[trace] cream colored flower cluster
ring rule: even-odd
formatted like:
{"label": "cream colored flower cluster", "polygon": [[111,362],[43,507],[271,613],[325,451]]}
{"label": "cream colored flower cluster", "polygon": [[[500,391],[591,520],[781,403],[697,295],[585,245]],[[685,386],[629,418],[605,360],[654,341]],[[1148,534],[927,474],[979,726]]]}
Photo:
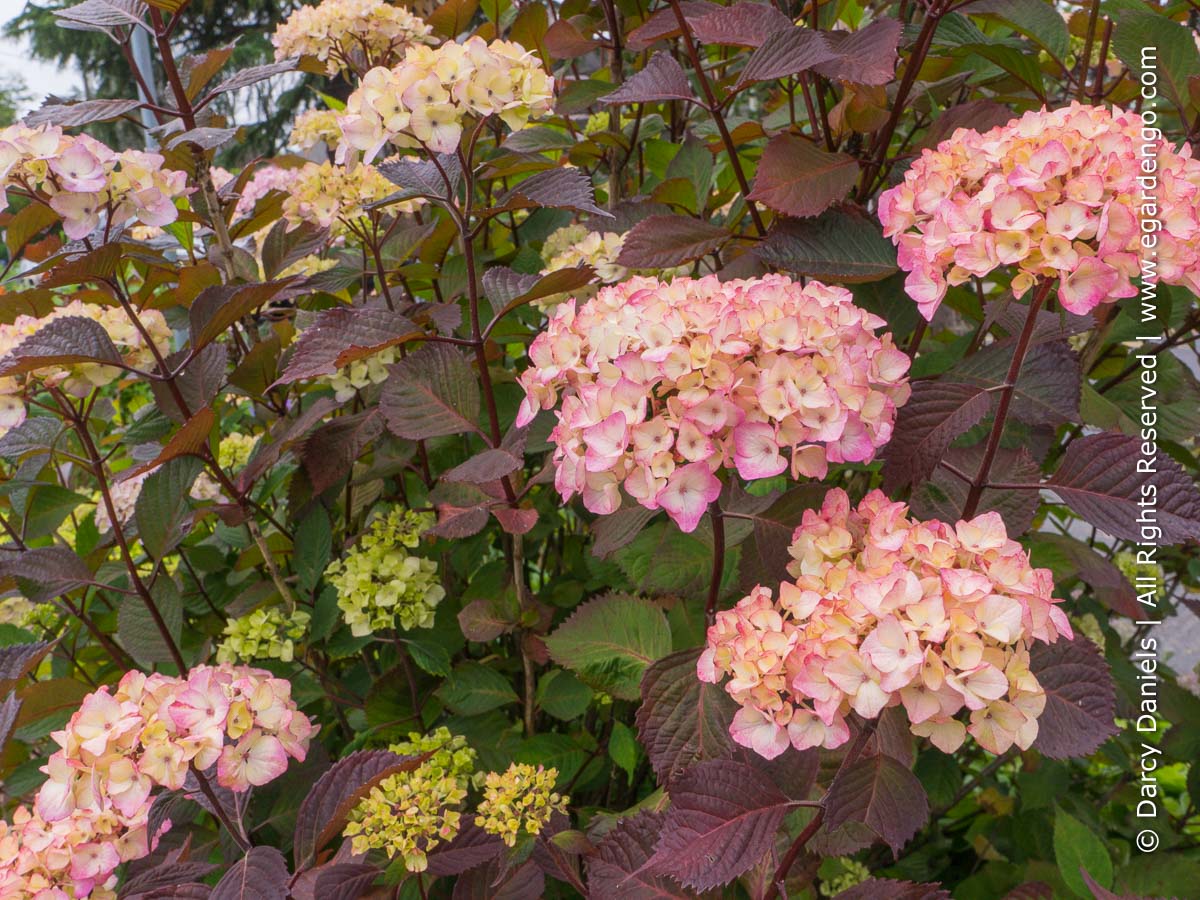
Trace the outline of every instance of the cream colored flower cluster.
{"label": "cream colored flower cluster", "polygon": [[316,727],[294,706],[290,684],[261,670],[227,666],[199,666],[182,678],[128,671],[111,693],[107,685],[88,695],[62,731],[51,734],[59,747],[42,770],[49,776],[39,790],[33,809],[19,807],[11,824],[0,824],[0,898],[113,897],[118,865],[148,855],[169,823],[150,834],[149,816],[154,788],[182,789],[190,768],[203,772],[216,765],[216,782],[238,793],[267,783],[285,772],[289,757],[303,762]]}
{"label": "cream colored flower cluster", "polygon": [[461,813],[457,808],[466,797],[475,765],[475,752],[467,746],[465,738],[451,734],[447,728],[441,727],[429,735],[410,734],[409,740],[388,747],[392,752],[403,755],[433,754],[415,770],[387,776],[351,812],[344,834],[352,839],[353,852],[361,854],[373,849],[384,850],[390,859],[400,856],[406,869],[413,873],[427,869],[427,853],[442,843],[453,841],[460,829]]}
{"label": "cream colored flower cluster", "polygon": [[289,614],[279,607],[257,609],[243,616],[228,620],[223,631],[224,638],[216,649],[216,660],[221,663],[248,663],[258,659],[275,659],[284,662],[293,661],[295,653],[295,642],[301,640],[307,632],[311,616],[306,610],[295,610]]}
{"label": "cream colored flower cluster", "polygon": [[507,846],[514,847],[521,835],[534,836],[539,834],[555,812],[566,812],[569,799],[553,791],[558,777],[557,769],[512,762],[504,773],[491,772],[487,774],[482,798],[478,806],[475,823],[487,833],[499,836]]}
{"label": "cream colored flower cluster", "polygon": [[334,110],[322,109],[309,109],[299,114],[294,121],[288,142],[300,149],[306,151],[311,149],[319,143],[323,143],[330,149],[335,148],[342,135],[337,122],[338,113]]}
{"label": "cream colored flower cluster", "polygon": [[[364,207],[384,199],[396,192],[397,188],[372,166],[365,164],[350,166],[336,165],[327,161],[323,163],[309,163],[297,170],[292,170],[292,176],[282,210],[285,220],[293,227],[304,222],[331,229],[334,235],[343,237],[349,232],[363,238],[369,234],[369,223],[363,221],[367,214]],[[387,210],[393,214],[411,213],[424,203],[422,198],[391,204]]]}
{"label": "cream colored flower cluster", "polygon": [[431,27],[405,7],[382,0],[324,0],[315,6],[301,6],[276,29],[272,37],[276,60],[296,56],[311,56],[325,63],[327,75],[333,76],[348,70],[361,71],[376,65],[390,65],[408,46],[435,42]]}
{"label": "cream colored flower cluster", "polygon": [[[102,306],[73,299],[42,317],[18,315],[11,324],[0,324],[0,363],[27,339],[52,322],[70,318],[88,319],[103,327],[127,365],[149,370],[155,366],[154,354],[141,333],[122,308]],[[93,389],[110,383],[121,375],[121,368],[94,363],[77,363],[64,366],[49,366],[24,375],[0,376],[0,435],[22,423],[28,415],[22,393],[27,383],[34,380],[48,386],[55,386],[74,396],[87,397]],[[172,333],[161,312],[150,308],[139,312],[139,318],[160,353],[168,352]]]}
{"label": "cream colored flower cluster", "polygon": [[[1152,128],[1145,128],[1141,114],[1073,103],[1063,109],[1032,111],[984,134],[963,128],[912,163],[902,183],[880,195],[879,214],[885,233],[897,244],[899,265],[909,273],[905,288],[929,320],[949,287],[1009,265],[1018,269],[1011,288],[1020,297],[1039,279],[1058,279],[1058,297],[1065,310],[1085,315],[1098,305],[1137,294],[1132,281],[1140,273],[1142,216],[1162,223],[1155,248],[1160,280],[1200,293],[1200,164],[1186,143],[1178,152]],[[1150,147],[1159,183],[1145,209],[1139,177],[1143,146]]]}
{"label": "cream colored flower cluster", "polygon": [[873,720],[887,707],[902,706],[916,735],[926,737],[946,753],[954,752],[969,733],[986,750],[999,755],[1014,745],[1028,750],[1036,736],[1046,696],[1030,667],[1029,645],[1073,635],[1066,616],[1057,605],[1051,571],[1032,568],[1025,550],[1008,538],[1002,519],[992,511],[955,525],[909,519],[906,507],[875,490],[853,509],[844,490],[830,490],[820,511],[807,510],[791,544],[789,571],[796,581],[781,583],[777,599],[769,588],[758,586],[732,609],[718,613],[696,670],[701,681],[715,683],[729,675],[726,690],[741,706],[729,730],[735,741],[771,759],[788,748],[838,747],[849,739],[848,713]]}
{"label": "cream colored flower cluster", "polygon": [[438,579],[437,562],[406,552],[419,546],[420,534],[434,524],[433,515],[394,507],[389,513],[374,520],[356,546],[341,559],[332,561],[325,571],[326,580],[338,591],[338,604],[354,636],[363,636],[377,631],[395,628],[406,630],[433,627],[436,607],[446,594]]}
{"label": "cream colored flower cluster", "polygon": [[461,44],[450,42],[437,47],[411,46],[400,64],[393,68],[377,67],[370,70],[349,98],[339,122],[343,135],[337,158],[340,163],[361,152],[368,163],[389,143],[402,148],[424,147],[440,154],[457,149],[466,119],[499,116],[514,132],[550,110],[553,98],[553,82],[536,55],[515,42],[497,40],[490,43],[475,35]]}
{"label": "cream colored flower cluster", "polygon": [[868,461],[891,436],[896,409],[908,399],[908,356],[894,347],[890,335],[874,335],[885,321],[855,306],[849,291],[810,280],[806,287],[776,274],[757,279],[722,282],[716,277],[676,279],[669,284],[640,276],[601,290],[587,303],[561,303],[529,350],[531,365],[519,378],[526,395],[516,418],[519,426],[562,401],[554,431],[556,487],[565,500],[579,492],[588,510],[606,515],[621,506],[622,490],[648,509],[664,509],[683,531],[692,531],[721,489],[717,471],[732,467],[747,481],[774,476],[791,469],[792,476],[824,477],[828,462]]}
{"label": "cream colored flower cluster", "polygon": [[[220,467],[227,472],[236,472],[246,465],[257,443],[255,436],[235,432],[223,437],[218,446],[217,460]],[[202,471],[197,477],[190,491],[190,496],[197,500],[219,500],[222,495],[222,489],[218,481],[207,471]]]}
{"label": "cream colored flower cluster", "polygon": [[177,220],[176,200],[188,195],[186,173],[164,169],[164,156],[137,150],[115,151],[88,135],[71,136],[58,127],[31,128],[19,123],[0,130],[0,189],[18,188],[50,206],[61,218],[68,238],[82,240],[103,224],[117,231],[132,219],[149,226],[167,225]]}

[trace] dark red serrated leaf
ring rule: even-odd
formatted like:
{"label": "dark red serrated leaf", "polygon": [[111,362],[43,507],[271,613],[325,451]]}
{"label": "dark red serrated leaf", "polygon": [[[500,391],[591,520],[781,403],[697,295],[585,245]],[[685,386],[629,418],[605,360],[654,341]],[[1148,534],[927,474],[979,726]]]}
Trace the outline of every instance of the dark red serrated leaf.
{"label": "dark red serrated leaf", "polygon": [[626,503],[613,513],[597,518],[592,527],[593,547],[593,554],[600,558],[605,558],[615,551],[629,544],[646,526],[657,513],[657,510],[649,510],[639,504]]}
{"label": "dark red serrated leaf", "polygon": [[[1038,344],[1031,348],[1024,359],[1013,396],[1011,414],[1017,420],[1032,425],[1057,425],[1079,421],[1079,408],[1082,380],[1078,356],[1064,340]],[[956,365],[945,375],[948,379],[994,389],[1001,387],[1006,381],[1016,342],[1012,339],[1005,339],[985,347]]]}
{"label": "dark red serrated leaf", "polygon": [[567,19],[559,19],[548,28],[543,39],[546,50],[552,58],[560,60],[572,59],[585,55],[600,46],[600,42],[583,34],[576,25]]}
{"label": "dark red serrated leaf", "polygon": [[1119,731],[1114,723],[1116,691],[1108,665],[1095,646],[1086,637],[1077,636],[1070,641],[1060,637],[1054,644],[1035,643],[1030,652],[1030,669],[1037,678],[1046,694],[1046,706],[1038,721],[1038,734],[1032,746],[1044,755],[1057,759],[1088,756]]}
{"label": "dark red serrated leaf", "polygon": [[825,152],[808,139],[784,132],[772,138],[767,145],[757,170],[749,199],[760,201],[769,207],[790,216],[807,217],[818,215],[834,203],[844,198],[858,179],[858,162],[846,154]]}
{"label": "dark red serrated leaf", "polygon": [[732,6],[719,8],[712,12],[697,18],[691,22],[693,34],[701,43],[752,47],[760,47],[771,35],[794,27],[791,20],[771,4],[740,0]]}
{"label": "dark red serrated leaf", "polygon": [[210,900],[287,900],[290,874],[282,853],[273,847],[257,846],[251,848],[241,860],[228,870],[209,895]]}
{"label": "dark red serrated leaf", "polygon": [[483,864],[504,852],[504,844],[498,836],[489,834],[477,825],[472,818],[465,818],[463,826],[457,836],[448,844],[441,845],[428,855],[428,873],[436,877],[454,876]]}
{"label": "dark red serrated leaf", "polygon": [[218,95],[250,86],[279,74],[295,71],[299,66],[300,60],[297,56],[273,62],[240,70],[220,83],[210,91],[207,97],[214,97]]}
{"label": "dark red serrated leaf", "polygon": [[827,32],[825,37],[836,58],[815,66],[816,71],[827,78],[838,81],[870,85],[885,85],[894,78],[898,56],[897,49],[902,33],[902,24],[897,18],[883,17],[854,32]]}
{"label": "dark red serrated leaf", "polygon": [[952,106],[940,114],[926,132],[922,140],[915,145],[917,149],[934,148],[942,141],[948,138],[959,128],[966,127],[984,133],[994,127],[1005,124],[1016,116],[1014,112],[1009,108],[993,100],[979,99]]}
{"label": "dark red serrated leaf", "polygon": [[427,344],[390,367],[390,372],[380,399],[380,407],[389,429],[399,437],[415,440],[474,431],[480,400],[478,381],[470,365],[461,352],[444,344]]}
{"label": "dark red serrated leaf", "polygon": [[253,284],[215,286],[204,289],[193,301],[189,310],[190,339],[193,351],[203,347],[217,338],[234,323],[296,284],[298,279],[290,278],[276,281]]}
{"label": "dark red serrated leaf", "polygon": [[927,821],[929,814],[928,799],[920,782],[910,770],[888,755],[878,754],[860,758],[839,772],[833,781],[823,802],[826,814],[825,825],[830,832],[847,823],[860,823],[867,826],[897,854],[902,847]]}
{"label": "dark red serrated leaf", "polygon": [[823,32],[807,28],[792,27],[772,33],[751,55],[744,68],[738,83],[739,87],[762,81],[771,81],[801,73],[836,58]]}
{"label": "dark red serrated leaf", "polygon": [[244,469],[238,475],[236,484],[241,492],[247,490],[289,450],[311,430],[323,417],[338,406],[333,397],[320,397],[302,411],[293,419],[282,419],[272,427],[269,441],[260,439]]}
{"label": "dark red serrated leaf", "polygon": [[559,269],[544,275],[521,274],[502,266],[488,269],[482,278],[484,291],[493,308],[496,318],[499,319],[520,306],[545,297],[572,292],[591,283],[595,278],[595,271],[590,265]]}
{"label": "dark red serrated leaf", "polygon": [[992,397],[982,387],[950,381],[914,381],[910,399],[899,411],[891,440],[885,448],[883,473],[885,490],[895,492],[910,484],[928,478],[955,439],[980,422],[990,409]]}
{"label": "dark red serrated leaf", "polygon": [[264,272],[268,278],[273,279],[294,263],[321,250],[327,245],[329,238],[329,230],[310,223],[301,223],[299,227],[289,229],[289,223],[281,218],[271,229],[260,246]]}
{"label": "dark red serrated leaf", "polygon": [[0,753],[4,750],[20,711],[22,701],[14,693],[10,693],[0,704]]}
{"label": "dark red serrated leaf", "polygon": [[1014,888],[1006,894],[1003,900],[1054,900],[1054,893],[1052,888],[1044,882],[1028,882]]}
{"label": "dark red serrated leaf", "polygon": [[150,471],[178,457],[188,455],[202,455],[203,448],[207,446],[209,436],[215,423],[215,415],[211,407],[205,407],[193,415],[179,430],[174,433],[160,452],[149,462],[122,471],[120,480],[124,481]]}
{"label": "dark red serrated leaf", "polygon": [[1193,481],[1176,462],[1160,450],[1154,458],[1154,473],[1142,473],[1137,470],[1142,448],[1140,438],[1112,432],[1105,432],[1076,439],[1069,444],[1058,469],[1046,484],[1065,504],[1091,524],[1116,538],[1135,541],[1142,539],[1138,517],[1147,509],[1138,503],[1144,500],[1143,485],[1154,485],[1154,523],[1163,530],[1159,540],[1172,544],[1200,537],[1200,492]]}
{"label": "dark red serrated leaf", "polygon": [[121,245],[117,243],[109,243],[83,253],[68,251],[25,274],[29,276],[44,268],[50,269],[38,284],[43,288],[64,287],[109,278],[114,274],[121,258]]}
{"label": "dark red serrated leaf", "polygon": [[81,3],[53,11],[59,27],[81,30],[92,30],[105,32],[114,27],[143,24],[147,9],[146,5],[140,0],[85,0]]}
{"label": "dark red serrated leaf", "polygon": [[1068,535],[1041,532],[1037,536],[1034,550],[1049,548],[1061,554],[1068,561],[1074,574],[1090,587],[1101,602],[1115,613],[1135,619],[1141,619],[1145,610],[1137,603],[1137,594],[1132,584],[1116,566],[1087,544]]}
{"label": "dark red serrated leaf", "polygon": [[284,372],[273,386],[289,384],[302,379],[334,374],[339,368],[377,353],[386,348],[419,339],[425,335],[422,329],[405,317],[383,307],[335,307],[319,313],[315,323],[301,332]]}
{"label": "dark red serrated leaf", "polygon": [[122,900],[136,900],[160,888],[197,883],[219,867],[215,865],[200,861],[170,861],[140,872],[129,878],[122,887],[121,894]]}
{"label": "dark red serrated leaf", "polygon": [[461,631],[468,640],[485,643],[513,630],[519,624],[515,616],[510,616],[505,613],[502,600],[495,597],[484,597],[470,602],[459,612],[457,617]]}
{"label": "dark red serrated leaf", "polygon": [[729,726],[737,707],[722,686],[699,681],[696,668],[701,649],[679,651],[655,662],[643,674],[641,685],[642,702],[636,713],[638,735],[660,783],[664,783],[697,761],[732,758],[737,748],[729,733]]}
{"label": "dark red serrated leaf", "polygon": [[190,144],[203,150],[215,149],[232,140],[238,134],[239,128],[198,127],[172,135],[163,145],[171,150],[185,143]]}
{"label": "dark red serrated leaf", "polygon": [[52,320],[24,339],[0,361],[0,377],[26,373],[48,366],[63,366],[84,363],[114,364],[123,362],[120,354],[105,330],[97,321],[81,316],[68,316]]}
{"label": "dark red serrated leaf", "polygon": [[[1040,483],[1041,467],[1024,446],[1015,450],[1000,448],[990,469],[989,479],[996,483],[1031,484],[1028,489],[985,488],[977,508],[977,514],[995,510],[1004,520],[1008,535],[1013,538],[1019,537],[1031,528],[1039,506],[1039,492],[1036,486]],[[943,467],[938,467],[927,481],[918,484],[909,499],[913,512],[921,518],[935,518],[950,522],[959,520],[967,498],[968,488],[963,480]],[[944,460],[964,473],[972,475],[977,472],[983,455],[983,444],[965,448],[952,447],[945,453]]]}
{"label": "dark red serrated leaf", "polygon": [[53,646],[53,642],[42,641],[24,644],[14,644],[0,647],[0,692],[9,689],[33,669]]}
{"label": "dark red serrated leaf", "polygon": [[730,234],[722,227],[686,216],[666,215],[655,215],[638,222],[626,236],[618,260],[621,265],[641,269],[663,269],[677,267],[696,260],[720,249],[730,238]]}
{"label": "dark red serrated leaf", "polygon": [[518,866],[508,867],[496,858],[482,866],[468,871],[457,877],[450,900],[542,900],[545,889],[545,877],[541,869],[531,860]]}
{"label": "dark red serrated leaf", "polygon": [[951,894],[938,884],[924,884],[888,879],[871,878],[835,895],[834,900],[952,900]]}
{"label": "dark red serrated leaf", "polygon": [[599,843],[594,854],[588,857],[586,866],[589,895],[594,898],[620,898],[624,900],[689,900],[694,896],[669,877],[655,874],[646,866],[654,854],[654,848],[662,833],[665,816],[661,813],[645,810],[619,822]]}
{"label": "dark red serrated leaf", "polygon": [[695,98],[686,74],[680,64],[667,52],[661,50],[653,56],[643,69],[624,82],[617,90],[600,98],[604,104],[626,104],[675,100],[690,101]]}
{"label": "dark red serrated leaf", "polygon": [[[645,50],[658,41],[679,36],[681,32],[677,17],[670,6],[656,11],[641,25],[628,34],[626,44],[629,49],[637,51]],[[721,8],[717,4],[699,0],[681,0],[679,6],[685,18],[693,28],[699,19]]]}
{"label": "dark red serrated leaf", "polygon": [[318,495],[339,482],[351,472],[354,463],[367,445],[382,433],[384,424],[378,409],[371,409],[362,413],[339,417],[317,429],[302,442],[297,454],[307,474],[314,495]]}
{"label": "dark red serrated leaf", "polygon": [[425,532],[431,536],[452,539],[461,539],[475,535],[485,527],[489,519],[488,506],[480,505],[462,507],[451,504],[438,504],[436,508],[438,520],[436,524]]}
{"label": "dark red serrated leaf", "polygon": [[179,883],[169,887],[158,888],[142,894],[135,895],[128,900],[209,900],[214,889],[204,883]]}
{"label": "dark red serrated leaf", "polygon": [[61,104],[47,104],[27,114],[22,121],[31,128],[46,125],[64,127],[78,127],[94,123],[114,120],[139,108],[141,104],[137,99],[98,99]]}
{"label": "dark red serrated leaf", "polygon": [[491,512],[496,518],[505,533],[513,535],[523,535],[532,530],[539,518],[537,510],[530,507],[514,507],[503,505],[496,505],[491,507]]}
{"label": "dark red serrated leaf", "polygon": [[703,891],[728,883],[750,869],[773,845],[775,836],[789,807],[789,798],[761,773],[746,764],[729,760],[703,761],[684,771],[672,783],[669,791],[671,802],[653,860],[648,867],[652,872],[671,876],[687,887]]}
{"label": "dark red serrated leaf", "polygon": [[382,873],[378,867],[364,863],[332,863],[318,868],[314,886],[314,900],[357,900],[367,894],[371,886]]}
{"label": "dark red serrated leaf", "polygon": [[300,806],[297,816],[294,837],[295,854],[298,866],[302,867],[310,863],[322,847],[343,829],[350,810],[368,794],[371,788],[390,775],[414,770],[425,760],[426,756],[397,754],[382,750],[360,750],[338,761],[318,779]]}
{"label": "dark red serrated leaf", "polygon": [[422,196],[443,199],[456,193],[461,177],[461,165],[454,154],[440,154],[436,160],[404,158],[380,163],[375,167],[386,179],[402,188],[401,196],[406,197]]}
{"label": "dark red serrated leaf", "polygon": [[788,271],[824,280],[847,284],[877,281],[888,277],[897,271],[895,248],[883,235],[877,223],[863,211],[855,207],[844,206],[829,209],[814,219],[782,218],[770,227],[767,238],[756,247],[754,253],[765,263]]}
{"label": "dark red serrated leaf", "polygon": [[70,549],[59,546],[27,549],[17,553],[6,553],[0,556],[0,579],[12,578],[26,584],[26,598],[35,603],[43,602],[92,582],[92,573],[85,562]]}
{"label": "dark red serrated leaf", "polygon": [[748,590],[759,584],[775,586],[788,577],[786,566],[791,560],[788,550],[795,528],[800,524],[805,510],[819,508],[827,489],[821,484],[809,484],[796,487],[776,497],[764,508],[752,508],[738,514],[753,523],[753,541],[743,545],[740,575],[743,587]]}
{"label": "dark red serrated leaf", "polygon": [[[151,382],[150,387],[160,411],[176,422],[183,423],[189,416],[179,407],[173,386],[181,396],[188,412],[197,410],[210,404],[227,381],[229,353],[226,345],[219,343],[210,343],[197,354],[184,350],[171,354],[164,359],[166,372],[161,371],[156,365],[156,373],[160,375],[174,373],[173,384],[157,379]],[[179,366],[185,363],[184,369],[179,370]]]}
{"label": "dark red serrated leaf", "polygon": [[486,212],[491,216],[504,211],[539,207],[565,209],[606,217],[608,213],[595,205],[593,188],[587,175],[579,168],[556,168],[545,171],[537,172],[516,185]]}

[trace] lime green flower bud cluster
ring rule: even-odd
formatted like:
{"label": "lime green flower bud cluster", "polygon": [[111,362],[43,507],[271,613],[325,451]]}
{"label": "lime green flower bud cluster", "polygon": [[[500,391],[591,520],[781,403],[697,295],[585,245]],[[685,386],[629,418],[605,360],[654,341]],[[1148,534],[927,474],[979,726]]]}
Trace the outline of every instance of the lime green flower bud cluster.
{"label": "lime green flower bud cluster", "polygon": [[229,470],[239,470],[247,464],[253,452],[258,439],[253,435],[235,432],[221,438],[218,449],[218,460],[222,469]]}
{"label": "lime green flower bud cluster", "polygon": [[439,844],[453,840],[461,826],[461,812],[456,808],[465,799],[475,764],[475,755],[462,736],[453,735],[444,726],[428,735],[410,734],[408,741],[390,745],[390,751],[405,755],[432,753],[431,757],[413,771],[399,773],[383,779],[352,811],[344,835],[351,838],[354,853],[364,853],[372,849],[385,851],[389,858],[401,857],[407,871],[420,872],[427,868],[427,853]]}
{"label": "lime green flower bud cluster", "polygon": [[0,601],[0,624],[5,624],[21,626],[27,617],[36,606],[23,596],[10,596]]}
{"label": "lime green flower bud cluster", "polygon": [[364,636],[375,631],[398,627],[402,630],[433,627],[436,606],[446,594],[438,580],[437,562],[405,552],[418,546],[421,533],[434,523],[433,515],[395,508],[386,515],[375,520],[356,546],[342,559],[333,561],[325,571],[326,580],[338,590],[338,604],[354,636]]}
{"label": "lime green flower bud cluster", "polygon": [[[1146,589],[1145,584],[1137,582],[1138,576],[1146,576],[1150,574],[1150,567],[1138,563],[1136,556],[1133,552],[1122,551],[1115,554],[1113,562],[1129,582],[1137,587],[1139,593],[1143,593]],[[1156,581],[1155,592],[1161,595],[1165,589],[1165,576],[1161,565],[1155,565],[1152,570]]]}
{"label": "lime green flower bud cluster", "polygon": [[841,857],[830,862],[837,864],[841,870],[838,874],[822,880],[820,884],[820,895],[827,897],[833,897],[862,883],[871,877],[870,870],[862,863],[847,857]]}
{"label": "lime green flower bud cluster", "polygon": [[568,799],[553,791],[558,775],[556,768],[514,763],[503,773],[488,773],[485,780],[484,795],[477,809],[476,823],[487,833],[500,836],[507,846],[514,847],[520,834],[538,835],[555,811],[565,812]]}
{"label": "lime green flower bud cluster", "polygon": [[57,634],[64,623],[57,608],[51,603],[41,603],[33,605],[25,611],[16,624],[27,630],[49,634]]}
{"label": "lime green flower bud cluster", "polygon": [[256,659],[277,659],[284,662],[293,661],[295,652],[295,642],[306,634],[311,616],[307,611],[297,610],[289,614],[279,607],[257,609],[244,616],[229,620],[224,629],[225,638],[217,648],[217,661],[221,663],[251,662]]}

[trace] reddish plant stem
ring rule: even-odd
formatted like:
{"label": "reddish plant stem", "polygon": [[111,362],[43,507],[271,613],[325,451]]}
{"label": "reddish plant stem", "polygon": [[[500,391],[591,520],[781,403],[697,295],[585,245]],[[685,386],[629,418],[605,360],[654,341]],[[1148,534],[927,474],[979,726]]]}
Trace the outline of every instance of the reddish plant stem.
{"label": "reddish plant stem", "polygon": [[736,148],[711,85],[706,74],[688,23],[678,0],[670,0],[690,60],[704,95],[706,108],[713,117],[756,230],[759,236],[766,236],[766,229],[756,203],[749,199],[750,187],[741,164]]}
{"label": "reddish plant stem", "polygon": [[202,792],[208,800],[212,807],[212,813],[227,831],[243,852],[248,852],[251,848],[251,843],[240,828],[235,828],[234,824],[228,815],[207,778],[198,768],[192,765],[192,771]]}
{"label": "reddish plant stem", "polygon": [[711,626],[714,622],[720,593],[720,587],[723,576],[725,557],[725,542],[724,515],[718,501],[714,500],[710,506],[710,518],[712,523],[713,537],[713,557],[709,589],[705,611],[706,623]]}
{"label": "reddish plant stem", "polygon": [[1038,312],[1045,302],[1054,284],[1054,279],[1046,279],[1039,284],[1030,302],[1025,323],[1019,338],[1001,391],[997,409],[978,470],[971,483],[962,513],[963,520],[974,517],[984,490],[988,487],[988,476],[997,453],[1021,368],[1030,346],[1035,328]]}

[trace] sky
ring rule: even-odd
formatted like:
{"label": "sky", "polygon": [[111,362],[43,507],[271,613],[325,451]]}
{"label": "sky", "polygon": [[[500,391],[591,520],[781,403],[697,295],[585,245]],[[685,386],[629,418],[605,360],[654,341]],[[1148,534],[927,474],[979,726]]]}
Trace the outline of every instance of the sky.
{"label": "sky", "polygon": [[[4,76],[17,75],[23,80],[32,99],[26,103],[23,112],[40,105],[44,96],[50,93],[65,95],[80,90],[81,82],[78,73],[73,70],[65,70],[56,65],[30,61],[27,47],[22,42],[0,37],[0,71]],[[0,0],[0,23],[6,23],[18,15],[26,5],[25,0]]]}

